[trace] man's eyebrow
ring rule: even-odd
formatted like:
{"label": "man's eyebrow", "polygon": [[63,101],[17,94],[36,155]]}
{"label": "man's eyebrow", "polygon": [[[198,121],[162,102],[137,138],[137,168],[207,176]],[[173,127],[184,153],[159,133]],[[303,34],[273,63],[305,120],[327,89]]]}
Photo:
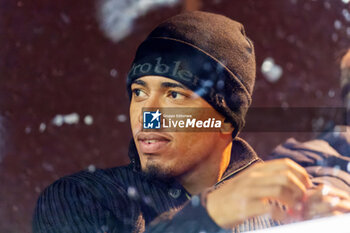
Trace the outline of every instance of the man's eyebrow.
{"label": "man's eyebrow", "polygon": [[142,86],[147,87],[147,83],[141,80],[138,79],[136,80],[131,84],[137,84]]}
{"label": "man's eyebrow", "polygon": [[176,88],[189,89],[187,88],[183,85],[178,83],[168,82],[162,82],[161,85],[162,88]]}

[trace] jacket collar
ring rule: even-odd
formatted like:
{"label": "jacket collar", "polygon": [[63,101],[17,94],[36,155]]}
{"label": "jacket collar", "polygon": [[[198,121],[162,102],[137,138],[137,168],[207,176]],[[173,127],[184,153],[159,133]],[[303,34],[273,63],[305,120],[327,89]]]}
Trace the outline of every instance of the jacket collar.
{"label": "jacket collar", "polygon": [[217,184],[221,183],[223,181],[228,179],[248,167],[252,164],[259,161],[262,161],[253,149],[246,141],[239,137],[236,137],[232,142],[231,156],[229,165],[223,175],[221,179]]}

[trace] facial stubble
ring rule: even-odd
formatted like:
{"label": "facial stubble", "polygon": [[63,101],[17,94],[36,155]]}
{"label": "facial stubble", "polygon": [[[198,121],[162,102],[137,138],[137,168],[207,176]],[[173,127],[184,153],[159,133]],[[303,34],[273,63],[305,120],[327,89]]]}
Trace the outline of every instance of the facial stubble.
{"label": "facial stubble", "polygon": [[150,161],[147,161],[144,170],[143,168],[143,172],[146,176],[148,178],[152,180],[156,179],[164,181],[168,181],[174,178],[174,176],[173,171],[169,168],[163,167],[160,165]]}

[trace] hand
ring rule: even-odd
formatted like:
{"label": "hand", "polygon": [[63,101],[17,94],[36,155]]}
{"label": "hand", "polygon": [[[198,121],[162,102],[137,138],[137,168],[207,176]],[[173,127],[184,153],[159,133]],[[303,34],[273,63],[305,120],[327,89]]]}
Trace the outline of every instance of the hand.
{"label": "hand", "polygon": [[308,190],[303,208],[302,214],[304,220],[341,214],[345,213],[350,212],[350,197],[348,193],[333,187],[325,185],[320,185],[315,188]]}
{"label": "hand", "polygon": [[[227,181],[218,188],[207,195],[207,209],[209,214],[218,225],[224,228],[231,228],[245,220],[255,216],[266,214],[271,214],[272,218],[276,219],[283,218],[286,213],[291,216],[294,214],[299,214],[299,211],[294,211],[294,208],[299,209],[306,197],[307,190],[312,184],[305,169],[289,159],[280,159],[254,165],[239,174],[235,177]],[[271,201],[280,203],[287,207],[287,211],[270,204]]]}

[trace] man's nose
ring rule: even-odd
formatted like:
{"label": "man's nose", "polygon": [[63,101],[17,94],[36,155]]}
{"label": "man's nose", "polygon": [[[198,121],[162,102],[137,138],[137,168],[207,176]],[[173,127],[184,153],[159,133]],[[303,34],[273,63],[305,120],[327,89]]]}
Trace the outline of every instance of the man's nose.
{"label": "man's nose", "polygon": [[152,94],[154,95],[150,95],[148,99],[146,100],[144,106],[142,107],[147,108],[160,108],[161,106],[161,101],[162,103],[160,95],[156,94]]}

